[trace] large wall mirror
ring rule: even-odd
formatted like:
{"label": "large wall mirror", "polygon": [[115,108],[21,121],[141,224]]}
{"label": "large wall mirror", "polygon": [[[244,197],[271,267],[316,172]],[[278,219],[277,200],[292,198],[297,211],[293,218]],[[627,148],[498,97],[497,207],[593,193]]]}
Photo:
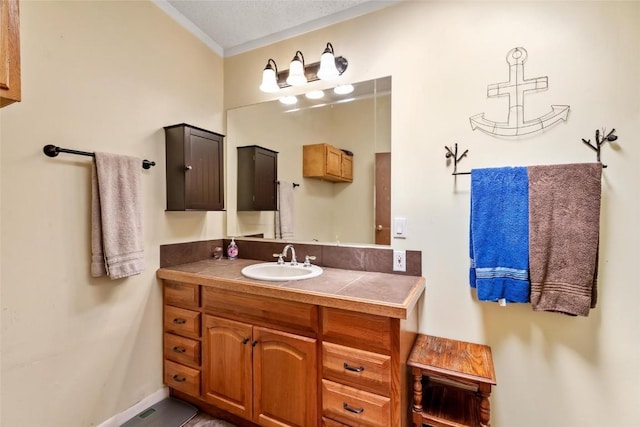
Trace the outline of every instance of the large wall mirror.
{"label": "large wall mirror", "polygon": [[[304,94],[298,96],[297,104],[287,105],[278,100],[232,109],[227,112],[227,236],[256,236],[275,239],[275,213],[271,211],[237,211],[237,147],[256,145],[278,152],[277,175],[281,186],[299,184],[293,190],[293,237],[287,241],[365,244],[390,244],[390,167],[391,145],[391,76],[353,84],[353,92],[341,95],[334,93],[333,89],[325,90],[322,99],[309,100]],[[353,183],[337,183],[303,176],[303,145],[326,143],[343,150],[353,153]]]}

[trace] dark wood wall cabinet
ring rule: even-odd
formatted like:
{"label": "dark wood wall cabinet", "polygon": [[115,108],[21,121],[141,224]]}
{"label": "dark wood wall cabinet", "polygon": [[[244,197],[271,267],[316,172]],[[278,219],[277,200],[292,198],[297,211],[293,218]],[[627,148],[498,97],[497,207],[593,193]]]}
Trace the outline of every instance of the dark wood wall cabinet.
{"label": "dark wood wall cabinet", "polygon": [[182,123],[165,127],[167,211],[201,210],[206,211],[224,210],[223,141],[224,135]]}
{"label": "dark wood wall cabinet", "polygon": [[0,107],[6,106],[14,102],[21,100],[21,77],[19,31],[19,0],[0,0]]}
{"label": "dark wood wall cabinet", "polygon": [[277,152],[258,146],[255,145],[251,146],[237,147],[238,160],[237,195],[237,207],[238,211],[273,211],[277,210]]}

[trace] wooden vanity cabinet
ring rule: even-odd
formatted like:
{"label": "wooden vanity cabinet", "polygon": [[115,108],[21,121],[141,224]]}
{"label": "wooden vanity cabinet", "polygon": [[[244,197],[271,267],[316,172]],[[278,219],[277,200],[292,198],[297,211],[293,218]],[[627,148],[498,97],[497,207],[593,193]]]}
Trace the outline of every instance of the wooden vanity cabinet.
{"label": "wooden vanity cabinet", "polygon": [[21,100],[21,79],[19,21],[19,0],[0,0],[0,107],[6,106],[14,102]]}
{"label": "wooden vanity cabinet", "polygon": [[237,147],[238,162],[237,169],[237,207],[238,211],[273,211],[277,210],[277,152],[261,147],[254,145],[253,146]]}
{"label": "wooden vanity cabinet", "polygon": [[[219,287],[182,283],[164,279],[164,380],[169,387],[183,393],[195,404],[210,405],[261,426],[404,427],[408,426],[408,407],[409,373],[405,363],[416,335],[417,312],[406,320],[245,293]],[[195,325],[199,318],[202,327]]]}
{"label": "wooden vanity cabinet", "polygon": [[167,211],[201,210],[206,211],[224,210],[223,142],[223,135],[182,123],[165,127]]}
{"label": "wooden vanity cabinet", "polygon": [[325,143],[303,146],[303,177],[316,178],[334,182],[353,182],[353,157],[340,149]]}

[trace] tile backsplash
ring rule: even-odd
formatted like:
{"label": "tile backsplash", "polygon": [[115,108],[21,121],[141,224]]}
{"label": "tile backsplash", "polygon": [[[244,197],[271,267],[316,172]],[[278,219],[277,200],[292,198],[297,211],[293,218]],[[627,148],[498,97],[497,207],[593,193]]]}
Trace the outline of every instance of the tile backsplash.
{"label": "tile backsplash", "polygon": [[[353,270],[388,273],[404,275],[421,276],[421,251],[406,251],[407,271],[403,272],[392,271],[393,259],[393,249],[389,248],[343,246],[302,243],[294,243],[297,260],[303,262],[306,255],[317,257],[311,263],[326,267]],[[217,246],[222,247],[225,253],[230,240],[228,239],[213,240],[164,245],[160,245],[160,267],[168,267],[197,261],[213,257],[213,249]],[[252,240],[235,239],[239,250],[239,258],[267,261],[276,261],[273,255],[281,252],[286,243],[266,240]]]}

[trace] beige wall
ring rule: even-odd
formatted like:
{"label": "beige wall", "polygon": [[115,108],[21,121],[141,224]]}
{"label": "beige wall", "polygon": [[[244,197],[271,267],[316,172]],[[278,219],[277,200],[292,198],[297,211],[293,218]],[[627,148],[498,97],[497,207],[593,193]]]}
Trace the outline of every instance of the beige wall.
{"label": "beige wall", "polygon": [[[640,233],[638,192],[640,149],[634,138],[640,134],[640,54],[640,2],[408,2],[389,9],[225,60],[224,109],[271,99],[257,90],[262,69],[270,56],[284,69],[296,49],[317,60],[327,40],[351,62],[343,80],[359,81],[392,74],[393,214],[408,217],[410,237],[392,242],[395,247],[422,250],[427,292],[421,312],[421,332],[487,343],[493,347],[498,383],[492,398],[494,427],[640,426],[637,398],[640,394],[639,283],[637,271]],[[164,126],[181,122],[223,131],[222,61],[149,2],[46,2],[22,1],[21,6],[23,77],[23,102],[0,110],[1,164],[1,358],[1,425],[89,426],[98,424],[161,388],[161,294],[155,275],[160,244],[220,237],[224,234],[224,216],[216,213],[164,213]],[[592,161],[594,154],[579,141],[601,126],[618,128],[619,144],[603,147],[604,171],[599,307],[586,319],[532,312],[527,305],[498,306],[475,301],[467,286],[468,177],[451,178],[442,147],[456,142],[471,151],[460,168]],[[67,155],[49,160],[40,150],[48,143],[73,148],[130,154],[155,160],[159,165],[143,174],[146,270],[141,276],[115,282],[89,278],[89,159]],[[529,50],[526,77],[549,75],[549,91],[527,96],[527,113],[538,117],[553,104],[571,104],[570,119],[545,133],[511,142],[470,131],[468,116],[485,111],[488,117],[504,116],[506,101],[486,99],[486,85],[507,79],[505,53],[517,45]]]}
{"label": "beige wall", "polygon": [[[127,1],[123,2],[21,1],[23,101],[0,110],[1,136],[1,209],[2,403],[0,425],[5,426],[95,426],[162,388],[161,290],[154,273],[158,266],[160,244],[224,237],[224,215],[220,213],[165,213],[164,126],[184,122],[216,131],[223,131],[223,60],[150,2]],[[147,269],[141,275],[121,280],[93,279],[89,277],[90,247],[90,158],[63,154],[52,160],[41,152],[46,143],[82,150],[121,153],[154,160],[158,166],[142,173],[144,241]]]}
{"label": "beige wall", "polygon": [[[639,176],[640,148],[636,141],[640,131],[640,2],[413,2],[406,2],[367,16],[240,55],[225,59],[225,108],[231,108],[271,99],[258,91],[262,70],[269,57],[285,70],[294,52],[300,48],[309,62],[317,61],[327,40],[332,42],[337,54],[347,57],[350,65],[342,80],[360,81],[392,74],[393,81],[392,114],[392,214],[407,217],[409,234],[407,240],[394,240],[393,247],[422,250],[427,289],[421,312],[421,332],[492,345],[498,383],[492,398],[494,427],[628,427],[640,425],[640,411],[636,399],[640,395],[639,282],[636,266],[640,260]],[[593,139],[596,127],[617,128],[620,143],[603,147],[603,161],[610,166],[604,171],[601,231],[600,284],[599,306],[586,319],[547,313],[533,313],[529,305],[511,305],[503,309],[494,304],[477,302],[467,283],[468,253],[469,177],[453,178],[444,158],[444,145],[458,144],[470,152],[459,168],[587,162],[595,160],[595,154],[581,142],[581,138]],[[470,130],[469,116],[483,112],[492,120],[506,120],[507,99],[486,99],[486,85],[507,80],[508,72],[505,56],[515,46],[524,46],[530,55],[525,67],[525,77],[549,76],[549,90],[526,96],[526,113],[529,119],[546,113],[552,104],[570,104],[569,120],[539,134],[515,140],[498,139]]]}

